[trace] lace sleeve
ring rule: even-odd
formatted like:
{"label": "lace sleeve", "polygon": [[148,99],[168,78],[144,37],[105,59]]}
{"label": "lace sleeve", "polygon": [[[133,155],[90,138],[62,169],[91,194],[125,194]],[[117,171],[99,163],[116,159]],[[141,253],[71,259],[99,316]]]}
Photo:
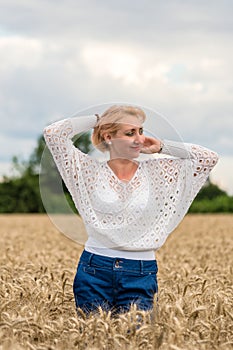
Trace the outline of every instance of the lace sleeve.
{"label": "lace sleeve", "polygon": [[[85,117],[79,117],[61,120],[50,125],[44,129],[44,137],[47,145],[52,155],[60,174],[69,190],[71,189],[73,183],[72,170],[74,166],[78,169],[77,159],[81,161],[88,157],[74,146],[72,141],[72,137],[80,133],[88,130],[95,125],[96,121],[96,116],[87,116]],[[77,181],[78,170],[77,174],[73,175]]]}
{"label": "lace sleeve", "polygon": [[194,198],[205,183],[210,173],[218,161],[218,156],[215,152],[201,146],[197,145],[187,145],[188,148],[189,146],[191,156],[192,170],[192,175],[191,173],[192,179],[192,197]]}
{"label": "lace sleeve", "polygon": [[186,174],[189,174],[189,182],[192,187],[191,194],[191,199],[195,199],[194,198],[207,179],[211,171],[218,161],[218,157],[217,153],[206,148],[201,146],[187,143],[176,142],[172,141],[165,141],[162,153],[167,154],[179,158],[183,159],[183,164],[186,168]]}

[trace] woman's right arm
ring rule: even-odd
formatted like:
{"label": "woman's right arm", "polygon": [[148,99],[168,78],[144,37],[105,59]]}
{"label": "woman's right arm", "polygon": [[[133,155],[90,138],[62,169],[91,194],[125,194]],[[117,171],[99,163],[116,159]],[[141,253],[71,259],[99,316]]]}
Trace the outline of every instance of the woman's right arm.
{"label": "woman's right arm", "polygon": [[58,169],[67,186],[70,180],[72,164],[75,160],[75,156],[77,153],[81,156],[86,156],[79,150],[73,145],[72,138],[76,135],[83,132],[87,131],[94,127],[96,123],[96,118],[95,114],[90,116],[76,117],[62,120],[54,123],[48,126],[44,130],[44,137],[47,145],[52,155]]}
{"label": "woman's right arm", "polygon": [[65,145],[69,149],[73,147],[72,138],[76,135],[83,132],[87,131],[94,127],[96,123],[96,118],[96,115],[87,116],[71,118],[62,120],[54,123],[44,128],[44,136],[47,144],[50,150],[53,155],[57,153],[56,150],[61,151],[63,150],[55,147],[60,147]]}

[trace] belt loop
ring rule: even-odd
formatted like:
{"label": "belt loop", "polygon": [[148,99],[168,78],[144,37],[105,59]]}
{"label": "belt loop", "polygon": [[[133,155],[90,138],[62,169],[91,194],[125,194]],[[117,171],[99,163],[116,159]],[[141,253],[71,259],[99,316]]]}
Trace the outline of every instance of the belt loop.
{"label": "belt loop", "polygon": [[93,253],[90,253],[88,261],[88,263],[91,267],[91,262],[94,255]]}
{"label": "belt loop", "polygon": [[143,274],[143,262],[144,261],[140,260],[140,273]]}

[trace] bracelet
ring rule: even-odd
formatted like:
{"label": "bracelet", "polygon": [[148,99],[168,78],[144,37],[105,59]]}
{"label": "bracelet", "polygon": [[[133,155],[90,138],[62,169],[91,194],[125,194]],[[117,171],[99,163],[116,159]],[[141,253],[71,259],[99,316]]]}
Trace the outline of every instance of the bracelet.
{"label": "bracelet", "polygon": [[161,140],[160,143],[160,151],[159,149],[158,153],[161,153],[163,149],[164,145],[164,144]]}

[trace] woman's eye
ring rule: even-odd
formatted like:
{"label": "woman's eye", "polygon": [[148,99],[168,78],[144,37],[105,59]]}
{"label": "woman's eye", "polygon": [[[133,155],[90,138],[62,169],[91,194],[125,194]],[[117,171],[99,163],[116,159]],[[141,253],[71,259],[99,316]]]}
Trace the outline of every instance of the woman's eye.
{"label": "woman's eye", "polygon": [[[131,136],[135,135],[136,131],[133,131],[125,133],[126,136]],[[139,129],[138,133],[141,135],[143,134],[143,129]]]}

